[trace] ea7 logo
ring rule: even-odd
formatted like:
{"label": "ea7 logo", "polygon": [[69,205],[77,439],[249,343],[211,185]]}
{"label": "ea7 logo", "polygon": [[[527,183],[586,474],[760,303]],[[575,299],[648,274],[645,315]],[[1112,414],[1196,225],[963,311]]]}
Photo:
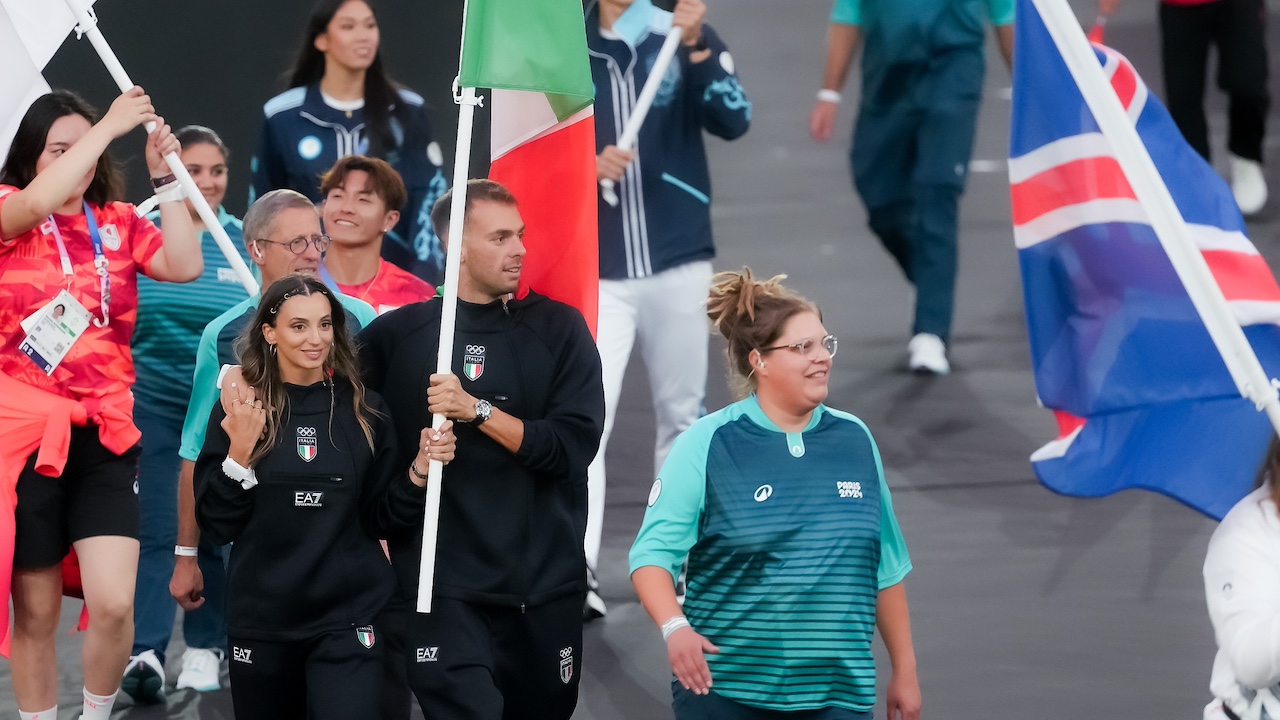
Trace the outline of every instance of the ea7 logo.
{"label": "ea7 logo", "polygon": [[860,482],[841,481],[837,483],[838,495],[842,498],[862,498],[863,494]]}
{"label": "ea7 logo", "polygon": [[439,647],[418,647],[416,650],[416,660],[418,663],[429,662],[437,662]]}
{"label": "ea7 logo", "polygon": [[323,495],[323,491],[299,491],[295,493],[295,507],[307,507],[318,508],[322,507]]}
{"label": "ea7 logo", "polygon": [[233,646],[232,648],[234,661],[246,664],[252,664],[251,656],[252,652],[252,649]]}

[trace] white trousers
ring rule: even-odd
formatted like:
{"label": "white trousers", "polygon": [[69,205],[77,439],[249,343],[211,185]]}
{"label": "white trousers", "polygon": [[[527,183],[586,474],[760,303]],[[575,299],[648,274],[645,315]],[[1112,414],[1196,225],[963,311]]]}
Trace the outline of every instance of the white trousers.
{"label": "white trousers", "polygon": [[586,560],[594,568],[598,564],[605,504],[605,460],[607,445],[612,431],[624,377],[633,347],[637,345],[647,370],[656,417],[654,473],[661,467],[676,437],[700,417],[707,379],[709,322],[706,315],[706,302],[712,270],[711,261],[697,261],[676,267],[646,278],[621,280],[601,280],[597,342],[601,358],[606,407],[605,423],[599,449],[588,470],[589,500],[585,545]]}

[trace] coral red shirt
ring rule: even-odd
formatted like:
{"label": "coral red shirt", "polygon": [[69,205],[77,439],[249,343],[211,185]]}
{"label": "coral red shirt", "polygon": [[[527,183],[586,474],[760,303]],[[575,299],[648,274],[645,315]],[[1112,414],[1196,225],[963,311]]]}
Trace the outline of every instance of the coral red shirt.
{"label": "coral red shirt", "polygon": [[339,291],[348,296],[362,300],[372,306],[379,315],[412,303],[428,300],[436,295],[436,289],[425,281],[381,258],[378,272],[370,281],[357,285],[347,285],[337,284]]}
{"label": "coral red shirt", "polygon": [[[91,323],[50,376],[18,349],[26,335],[19,323],[49,302],[64,288],[89,311],[95,320],[101,321],[100,292],[86,215],[53,215],[74,271],[70,277],[64,275],[54,233],[42,231],[43,224],[8,242],[0,241],[0,291],[5,299],[0,305],[0,372],[29,385],[72,399],[99,398],[130,389],[135,377],[130,345],[138,308],[137,273],[150,274],[150,263],[163,244],[160,230],[147,219],[137,217],[133,205],[113,201],[103,206],[91,206],[100,232],[110,280],[109,325],[101,328]],[[0,185],[0,208],[17,188]]]}

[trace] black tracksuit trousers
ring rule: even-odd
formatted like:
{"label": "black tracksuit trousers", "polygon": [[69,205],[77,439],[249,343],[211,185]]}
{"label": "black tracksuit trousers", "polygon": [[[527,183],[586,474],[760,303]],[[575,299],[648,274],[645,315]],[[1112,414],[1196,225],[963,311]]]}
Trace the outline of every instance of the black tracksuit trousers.
{"label": "black tracksuit trousers", "polygon": [[304,640],[288,642],[263,641],[229,637],[230,654],[229,665],[234,713],[237,720],[345,720],[377,717],[381,706],[384,674],[383,645],[375,630],[371,647],[364,646],[369,638],[351,628],[326,633]]}
{"label": "black tracksuit trousers", "polygon": [[408,638],[409,683],[426,718],[434,720],[569,720],[577,704],[582,659],[582,593],[573,594],[530,609],[481,605],[447,598],[434,598],[431,614],[410,613]]}
{"label": "black tracksuit trousers", "polygon": [[1168,109],[1188,143],[1207,160],[1210,156],[1204,101],[1209,47],[1214,44],[1218,52],[1218,86],[1229,95],[1229,124],[1228,147],[1231,153],[1245,159],[1261,162],[1266,118],[1269,106],[1267,53],[1265,43],[1266,0],[1217,0],[1197,5],[1160,4],[1163,61]]}

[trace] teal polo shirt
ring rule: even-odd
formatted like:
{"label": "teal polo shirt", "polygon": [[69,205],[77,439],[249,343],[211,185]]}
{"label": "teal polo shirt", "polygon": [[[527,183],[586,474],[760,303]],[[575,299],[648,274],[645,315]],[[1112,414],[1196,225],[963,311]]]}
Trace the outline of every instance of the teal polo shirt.
{"label": "teal polo shirt", "polygon": [[872,648],[879,591],[902,581],[912,566],[892,505],[878,450],[867,427],[853,415],[819,405],[803,432],[786,434],[767,418],[754,395],[699,420],[677,439],[651,492],[645,518],[630,553],[631,572],[646,565],[664,568],[675,579],[688,556],[687,591],[683,611],[694,629],[720,648],[720,654],[706,656],[717,693],[747,705],[786,712],[836,706],[866,713],[875,705],[875,671]]}
{"label": "teal polo shirt", "polygon": [[[199,340],[203,329],[221,313],[245,298],[247,294],[238,277],[208,230],[201,233],[200,240],[204,269],[199,278],[189,283],[158,282],[138,274],[138,313],[131,346],[137,378],[133,389],[138,405],[146,407],[149,411],[170,418],[176,427],[186,415]],[[219,207],[218,220],[245,262],[252,267],[244,247],[241,221]],[[147,216],[159,226],[159,212]]]}

